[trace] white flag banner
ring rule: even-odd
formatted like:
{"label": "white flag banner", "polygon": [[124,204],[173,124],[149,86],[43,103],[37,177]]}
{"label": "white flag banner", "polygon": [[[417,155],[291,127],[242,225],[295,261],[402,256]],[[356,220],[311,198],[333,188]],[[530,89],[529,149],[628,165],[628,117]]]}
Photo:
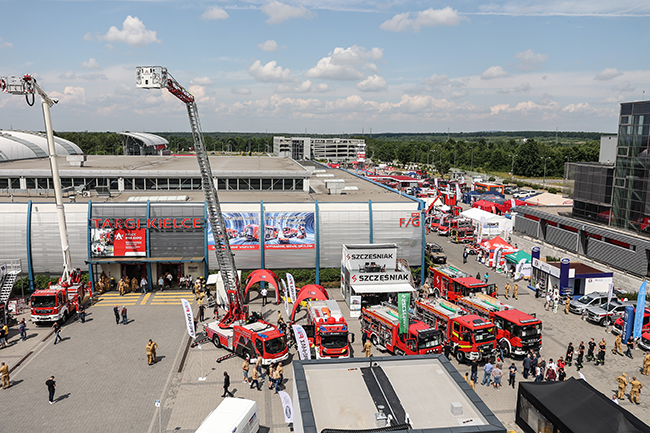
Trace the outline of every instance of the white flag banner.
{"label": "white flag banner", "polygon": [[460,187],[458,183],[456,183],[455,186],[456,193],[456,197],[457,201],[461,201],[462,196],[461,193]]}
{"label": "white flag banner", "polygon": [[286,313],[288,317],[290,317],[289,304],[289,299],[288,290],[284,280],[281,280],[281,283],[283,287],[284,295],[284,304]]}
{"label": "white flag banner", "polygon": [[614,287],[613,283],[610,283],[609,286],[608,296],[607,305],[609,305],[613,296],[613,291]]}
{"label": "white flag banner", "polygon": [[438,178],[434,178],[434,183],[437,190],[438,187]]}
{"label": "white flag banner", "polygon": [[292,401],[289,395],[284,391],[278,391],[278,394],[281,399],[283,408],[285,423],[293,423]]}
{"label": "white flag banner", "polygon": [[516,207],[515,199],[511,199],[510,201],[511,205],[511,209],[515,207]]}
{"label": "white flag banner", "polygon": [[189,303],[186,299],[181,299],[182,306],[184,311],[188,333],[193,339],[196,338],[195,330],[194,325],[194,320],[191,307]]}
{"label": "white flag banner", "polygon": [[300,325],[294,324],[292,327],[296,341],[297,348],[299,356],[301,360],[311,359],[311,354],[309,340],[304,329]]}
{"label": "white flag banner", "polygon": [[286,276],[291,301],[293,304],[296,300],[296,291],[295,282],[293,276],[289,273],[287,273]]}

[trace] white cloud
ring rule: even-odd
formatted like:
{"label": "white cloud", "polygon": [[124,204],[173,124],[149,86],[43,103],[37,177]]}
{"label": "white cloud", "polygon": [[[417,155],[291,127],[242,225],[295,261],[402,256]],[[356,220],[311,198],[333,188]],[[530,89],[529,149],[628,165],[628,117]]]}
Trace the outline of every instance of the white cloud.
{"label": "white cloud", "polygon": [[276,92],[281,93],[322,93],[328,91],[329,89],[328,85],[324,83],[316,84],[312,83],[310,80],[302,81],[298,86],[293,86],[285,84],[281,84],[276,87]]}
{"label": "white cloud", "polygon": [[566,106],[562,109],[563,112],[567,112],[572,113],[581,112],[586,113],[594,111],[594,110],[589,103],[587,103],[583,102],[583,103],[574,104],[570,104]]}
{"label": "white cloud", "polygon": [[13,48],[13,44],[8,42],[3,41],[2,37],[1,39],[0,37],[0,50],[4,49],[5,48]]}
{"label": "white cloud", "polygon": [[293,6],[282,3],[276,0],[274,0],[262,6],[262,12],[270,17],[265,21],[270,24],[275,24],[280,23],[292,18],[310,18],[314,15],[308,9],[301,5],[299,6]]}
{"label": "white cloud", "polygon": [[305,76],[311,78],[316,78],[340,80],[359,80],[365,77],[364,73],[357,69],[359,67],[364,67],[376,72],[377,68],[373,62],[383,59],[383,49],[377,48],[373,48],[369,51],[362,47],[355,45],[345,49],[337,46],[330,55],[319,60],[316,66],[305,72]]}
{"label": "white cloud", "polygon": [[231,93],[238,95],[251,95],[252,93],[252,91],[250,89],[242,87],[234,87],[232,88],[231,89]]}
{"label": "white cloud", "polygon": [[419,31],[421,27],[452,26],[456,26],[463,20],[468,19],[458,14],[458,10],[455,10],[448,6],[442,9],[436,9],[430,8],[426,10],[418,12],[412,20],[409,12],[398,14],[381,24],[380,27],[383,30],[399,32],[410,29],[415,32]]}
{"label": "white cloud", "polygon": [[481,75],[481,79],[486,80],[494,79],[499,78],[507,77],[510,75],[500,66],[492,66],[484,71]]}
{"label": "white cloud", "polygon": [[528,49],[528,50],[516,53],[515,57],[520,61],[519,66],[518,64],[517,69],[524,71],[532,70],[540,68],[543,64],[548,59],[548,55],[538,53],[534,53],[532,49]]}
{"label": "white cloud", "polygon": [[92,58],[91,58],[87,61],[82,62],[82,66],[85,68],[90,69],[96,69],[100,70],[103,68],[97,63],[96,59]]}
{"label": "white cloud", "polygon": [[114,26],[111,26],[105,36],[99,36],[99,40],[104,40],[110,42],[122,42],[134,46],[145,46],[152,43],[162,43],[157,37],[157,32],[147,29],[143,22],[139,18],[128,15],[124,21],[121,30]]}
{"label": "white cloud", "polygon": [[482,14],[516,16],[607,16],[647,16],[650,12],[650,4],[636,0],[602,1],[566,0],[550,0],[546,1],[520,1],[498,2],[489,2],[479,8]]}
{"label": "white cloud", "polygon": [[456,99],[467,96],[468,94],[467,90],[463,90],[461,91],[456,91],[451,93],[451,97],[454,99]]}
{"label": "white cloud", "polygon": [[506,88],[501,88],[497,90],[497,93],[502,94],[509,94],[510,92],[510,90]]}
{"label": "white cloud", "polygon": [[78,87],[68,86],[64,88],[64,92],[62,93],[54,91],[50,93],[50,97],[58,98],[58,99],[66,104],[75,105],[85,105],[86,99],[85,89],[82,87]]}
{"label": "white cloud", "polygon": [[223,20],[229,18],[229,14],[223,9],[217,6],[215,6],[206,10],[201,16],[202,19],[207,20]]}
{"label": "white cloud", "polygon": [[65,73],[59,74],[58,77],[59,79],[68,81],[73,80],[77,78],[75,73],[71,70]]}
{"label": "white cloud", "polygon": [[280,66],[277,66],[277,61],[269,61],[266,65],[262,65],[260,61],[256,60],[249,68],[249,72],[257,81],[264,82],[296,82],[295,78],[291,77],[291,71],[288,69],[284,69]]}
{"label": "white cloud", "polygon": [[630,81],[624,81],[624,82],[614,87],[613,90],[619,92],[623,93],[624,92],[631,92],[635,90],[636,88],[632,86]]}
{"label": "white cloud", "polygon": [[192,79],[191,82],[194,86],[195,85],[205,86],[213,84],[213,82],[209,77],[205,76],[203,77],[197,77]]}
{"label": "white cloud", "polygon": [[606,68],[601,71],[597,73],[594,79],[597,80],[603,81],[608,80],[610,80],[617,77],[621,75],[623,75],[623,73],[618,71],[616,68]]}
{"label": "white cloud", "polygon": [[426,78],[421,82],[425,85],[430,86],[437,86],[446,84],[450,81],[448,75],[441,75],[433,74],[433,75],[427,78]]}
{"label": "white cloud", "polygon": [[515,91],[518,92],[525,92],[523,93],[529,92],[532,88],[529,82],[525,82],[515,88]]}
{"label": "white cloud", "polygon": [[78,78],[83,79],[88,81],[107,80],[108,80],[108,77],[103,73],[90,73],[86,74],[83,74],[78,76]]}
{"label": "white cloud", "polygon": [[276,51],[278,50],[278,45],[276,41],[272,40],[268,40],[263,43],[258,45],[258,46],[261,50],[269,52]]}
{"label": "white cloud", "polygon": [[387,83],[384,78],[378,75],[371,75],[364,80],[358,83],[356,86],[357,89],[364,92],[373,92],[386,91],[388,88]]}

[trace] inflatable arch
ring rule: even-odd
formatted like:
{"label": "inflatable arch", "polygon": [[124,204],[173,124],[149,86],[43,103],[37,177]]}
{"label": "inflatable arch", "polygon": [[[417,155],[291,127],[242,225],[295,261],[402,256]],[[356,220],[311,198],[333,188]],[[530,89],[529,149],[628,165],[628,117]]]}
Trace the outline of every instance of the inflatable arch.
{"label": "inflatable arch", "polygon": [[295,300],[291,316],[291,323],[293,323],[295,314],[301,302],[307,299],[324,300],[328,300],[329,297],[325,288],[319,285],[314,284],[310,284],[305,286],[300,289],[297,295],[297,299]]}
{"label": "inflatable arch", "polygon": [[252,272],[248,277],[245,284],[244,299],[246,299],[248,292],[252,285],[258,282],[265,282],[269,284],[274,287],[275,291],[276,299],[276,305],[280,304],[279,303],[280,284],[278,278],[273,271],[265,269],[259,269]]}

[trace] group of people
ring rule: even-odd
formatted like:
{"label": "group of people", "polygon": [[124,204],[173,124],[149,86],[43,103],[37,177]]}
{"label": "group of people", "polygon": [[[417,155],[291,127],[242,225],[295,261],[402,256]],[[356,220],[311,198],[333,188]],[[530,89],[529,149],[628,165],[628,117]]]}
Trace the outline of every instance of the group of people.
{"label": "group of people", "polygon": [[126,325],[128,322],[127,309],[124,305],[120,311],[119,306],[115,305],[113,309],[114,314],[116,323],[118,326],[120,323],[120,318],[121,316],[122,324]]}
{"label": "group of people", "polygon": [[[247,356],[243,362],[242,367],[243,379],[243,383],[248,384],[250,389],[256,388],[258,391],[261,390],[263,382],[268,375],[269,380],[268,383],[268,389],[274,389],[275,394],[277,394],[280,386],[282,385],[284,377],[283,372],[283,366],[281,361],[270,365],[265,374],[261,356],[253,361]],[[229,391],[230,381],[230,376],[224,371],[224,381],[222,397],[234,395]]]}

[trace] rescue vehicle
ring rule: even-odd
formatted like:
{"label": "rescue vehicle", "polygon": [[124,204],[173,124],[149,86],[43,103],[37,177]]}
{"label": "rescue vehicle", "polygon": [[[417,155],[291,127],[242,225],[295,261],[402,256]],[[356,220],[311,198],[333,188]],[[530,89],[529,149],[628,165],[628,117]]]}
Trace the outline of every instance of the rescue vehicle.
{"label": "rescue vehicle", "polygon": [[[650,332],[650,308],[645,308],[643,317],[642,332]],[[612,332],[616,334],[620,334],[623,332],[624,320],[624,316],[618,318],[614,323],[612,330]],[[636,313],[636,307],[635,310]]]}
{"label": "rescue vehicle", "polygon": [[639,341],[638,340],[638,345],[642,350],[647,351],[645,352],[650,351],[650,331],[643,333]]}
{"label": "rescue vehicle", "polygon": [[[350,355],[350,350],[349,343],[354,341],[354,335],[349,333],[348,326],[339,306],[335,300],[327,300],[323,301],[310,301],[307,305],[307,317],[309,324],[303,326],[313,348],[314,346],[316,359],[339,358],[348,358]],[[352,337],[351,341],[348,340]]]}
{"label": "rescue vehicle", "polygon": [[452,345],[452,352],[460,364],[466,360],[482,360],[496,354],[496,346],[495,325],[476,315],[468,312],[461,307],[443,299],[430,300],[422,299],[415,304],[415,313],[418,318],[428,325],[442,332],[446,340]]}
{"label": "rescue vehicle", "polygon": [[86,292],[85,285],[80,281],[81,277],[80,270],[75,270],[71,275],[68,281],[64,281],[60,279],[58,284],[48,286],[48,288],[35,290],[31,297],[31,315],[30,320],[37,325],[48,323],[58,322],[62,324],[79,309],[77,308],[82,304]]}
{"label": "rescue vehicle", "polygon": [[437,297],[441,297],[454,302],[459,298],[475,293],[484,293],[496,297],[495,284],[487,284],[452,266],[444,266],[439,268],[429,267],[430,283],[430,293]]}
{"label": "rescue vehicle", "polygon": [[[251,224],[245,226],[241,235],[245,237],[249,241],[259,241],[259,226],[255,224]],[[278,238],[279,232],[278,228],[273,226],[265,226],[265,241],[276,239]]]}
{"label": "rescue vehicle", "polygon": [[381,305],[376,305],[363,308],[361,318],[361,330],[370,340],[374,346],[397,355],[415,355],[441,352],[443,337],[441,332],[432,328],[419,320],[409,317],[408,334],[399,334],[399,318],[398,311],[396,306],[385,303]]}
{"label": "rescue vehicle", "polygon": [[497,341],[506,340],[508,347],[503,355],[526,355],[531,349],[538,353],[541,349],[542,343],[542,323],[540,319],[500,302],[493,297],[480,293],[457,299],[456,303],[468,311],[494,323],[496,327]]}

